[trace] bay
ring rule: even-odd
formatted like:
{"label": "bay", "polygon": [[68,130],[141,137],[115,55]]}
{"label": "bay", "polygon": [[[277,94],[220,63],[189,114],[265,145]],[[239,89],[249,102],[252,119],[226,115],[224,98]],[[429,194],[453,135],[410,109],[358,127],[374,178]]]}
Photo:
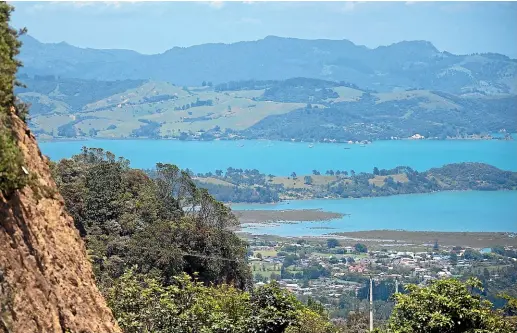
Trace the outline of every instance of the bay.
{"label": "bay", "polygon": [[299,174],[310,174],[313,169],[323,172],[330,169],[363,172],[371,172],[374,166],[387,169],[403,165],[421,171],[455,162],[484,162],[506,170],[517,171],[517,141],[487,140],[452,140],[448,141],[424,140],[377,141],[364,146],[332,143],[316,143],[311,149],[307,143],[284,142],[261,140],[221,141],[136,140],[87,140],[85,141],[53,141],[40,143],[41,151],[53,160],[70,157],[79,153],[82,146],[102,148],[129,159],[133,168],[153,168],[157,162],[177,164],[180,168],[188,168],[196,172],[213,172],[217,169],[225,170],[229,167],[247,169],[257,169],[263,173],[277,175],[290,175],[293,171]]}
{"label": "bay", "polygon": [[517,191],[469,191],[465,192],[440,192],[428,194],[415,194],[384,197],[353,199],[332,199],[287,201],[276,204],[259,205],[255,204],[242,204],[232,205],[232,209],[240,210],[255,209],[263,210],[310,209],[316,209],[347,214],[341,218],[328,221],[312,222],[260,224],[243,225],[242,231],[254,234],[266,234],[282,236],[318,236],[335,232],[378,230],[437,231],[466,232],[517,232]]}

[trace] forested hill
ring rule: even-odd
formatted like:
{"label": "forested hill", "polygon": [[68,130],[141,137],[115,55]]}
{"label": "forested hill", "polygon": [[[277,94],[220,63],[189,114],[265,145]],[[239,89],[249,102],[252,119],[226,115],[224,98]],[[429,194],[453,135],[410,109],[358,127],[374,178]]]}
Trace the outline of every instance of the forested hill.
{"label": "forested hill", "polygon": [[31,103],[30,127],[41,139],[92,137],[101,138],[170,138],[196,140],[255,138],[306,141],[348,141],[408,138],[418,133],[426,138],[442,139],[494,133],[503,130],[514,133],[517,122],[517,97],[509,95],[492,96],[479,92],[459,96],[443,92],[412,89],[385,93],[367,89],[346,81],[332,81],[299,77],[282,80],[255,80],[233,81],[216,84],[210,81],[199,82],[197,86],[177,86],[167,82],[136,80],[102,81],[67,78],[58,78],[52,75],[42,76],[19,75],[19,79],[27,86],[16,90],[17,96],[25,102]]}
{"label": "forested hill", "polygon": [[230,229],[238,225],[238,221],[225,206],[211,197],[206,190],[197,188],[187,173],[173,165],[157,164],[155,176],[151,179],[142,171],[129,168],[129,161],[99,149],[84,149],[81,153],[52,165],[52,171],[57,185],[65,200],[66,207],[74,219],[75,225],[86,240],[93,259],[95,272],[99,283],[108,285],[123,273],[124,269],[136,266],[135,273],[145,274],[152,273],[166,283],[172,283],[173,276],[185,272],[191,274],[196,273],[199,280],[206,283],[231,283],[242,288],[247,288],[251,280],[246,262],[246,245]]}
{"label": "forested hill", "polygon": [[505,171],[483,163],[455,163],[423,172],[419,172],[407,166],[401,166],[388,170],[375,167],[371,173],[357,173],[353,170],[329,170],[323,171],[313,170],[312,175],[297,175],[293,173],[289,176],[279,176],[262,174],[257,170],[247,170],[228,168],[225,172],[218,170],[213,173],[199,174],[194,178],[198,186],[205,188],[219,200],[230,202],[244,202],[267,203],[274,202],[284,199],[333,198],[352,198],[386,196],[402,194],[421,193],[454,190],[480,190],[484,191],[503,190],[517,190],[517,172]]}
{"label": "forested hill", "polygon": [[179,85],[196,85],[203,81],[211,81],[215,84],[231,81],[250,80],[280,80],[296,77],[305,77],[350,82],[362,87],[379,91],[391,91],[395,88],[407,89],[412,88],[443,91],[455,94],[460,94],[479,91],[491,95],[516,93],[517,61],[499,54],[454,55],[448,52],[440,52],[428,41],[405,41],[372,49],[357,45],[347,40],[308,40],[270,36],[257,41],[249,41],[230,44],[206,44],[185,48],[175,47],[161,54],[145,55],[126,50],[108,50],[82,49],[65,43],[51,44],[42,43],[29,36],[24,36],[20,59],[25,63],[20,72],[31,75],[54,75],[66,78],[75,78],[103,80],[148,79],[172,82]]}

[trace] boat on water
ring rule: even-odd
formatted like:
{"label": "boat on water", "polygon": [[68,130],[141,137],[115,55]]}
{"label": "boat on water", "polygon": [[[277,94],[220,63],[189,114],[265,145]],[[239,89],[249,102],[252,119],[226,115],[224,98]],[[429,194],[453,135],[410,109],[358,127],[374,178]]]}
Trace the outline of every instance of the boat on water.
{"label": "boat on water", "polygon": [[350,147],[346,147],[343,149],[347,150],[352,149]]}
{"label": "boat on water", "polygon": [[307,147],[312,148],[315,146],[312,144],[311,144]]}

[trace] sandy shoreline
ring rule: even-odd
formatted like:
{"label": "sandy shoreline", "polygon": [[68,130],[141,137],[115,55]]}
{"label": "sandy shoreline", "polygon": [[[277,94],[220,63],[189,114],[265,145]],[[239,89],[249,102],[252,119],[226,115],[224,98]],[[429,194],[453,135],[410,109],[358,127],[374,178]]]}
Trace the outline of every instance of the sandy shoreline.
{"label": "sandy shoreline", "polygon": [[421,231],[385,230],[374,230],[350,232],[339,232],[333,233],[329,229],[329,233],[321,236],[291,236],[261,235],[256,236],[246,232],[239,232],[242,238],[249,239],[259,237],[265,239],[277,241],[304,239],[310,242],[320,243],[324,244],[328,238],[334,238],[339,240],[343,246],[352,246],[358,242],[366,244],[369,248],[379,250],[380,248],[401,250],[416,249],[423,250],[432,248],[436,239],[441,248],[451,248],[454,246],[469,247],[478,249],[489,248],[499,245],[517,248],[517,233],[505,232],[455,232]]}
{"label": "sandy shoreline", "polygon": [[332,212],[328,212],[316,209],[304,209],[300,210],[234,210],[233,212],[242,224],[264,223],[285,222],[315,221],[323,221],[340,218],[344,216],[344,214]]}
{"label": "sandy shoreline", "polygon": [[396,244],[408,243],[415,244],[428,244],[432,245],[436,240],[440,246],[459,246],[479,248],[490,247],[497,245],[508,246],[517,246],[517,234],[506,232],[451,232],[429,231],[414,231],[392,230],[371,230],[369,231],[341,232],[328,235],[330,237],[334,236],[341,237],[345,239],[356,240],[360,240],[373,243],[377,243],[382,242]]}

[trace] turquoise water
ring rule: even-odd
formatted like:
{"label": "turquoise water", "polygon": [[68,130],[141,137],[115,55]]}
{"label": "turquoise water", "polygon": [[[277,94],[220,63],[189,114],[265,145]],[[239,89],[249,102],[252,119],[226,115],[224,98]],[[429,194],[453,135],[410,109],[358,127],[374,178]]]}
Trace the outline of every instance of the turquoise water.
{"label": "turquoise water", "polygon": [[517,171],[517,141],[502,141],[498,140],[484,141],[461,140],[447,141],[432,141],[428,140],[418,141],[405,140],[399,141],[378,141],[363,147],[357,145],[321,143],[309,148],[307,143],[280,142],[257,140],[235,141],[214,141],[204,142],[169,140],[88,140],[88,141],[41,142],[40,146],[43,152],[53,160],[69,157],[80,152],[82,146],[103,148],[130,160],[133,168],[153,168],[157,162],[173,163],[182,168],[188,168],[196,172],[212,172],[218,169],[225,170],[229,167],[247,169],[257,169],[263,173],[277,175],[289,175],[293,171],[299,174],[308,174],[314,169],[324,172],[329,169],[340,170],[371,171],[374,166],[389,169],[403,164],[420,171],[454,162],[484,162],[503,169]]}
{"label": "turquoise water", "polygon": [[[262,140],[194,142],[170,140],[91,140],[83,141],[40,142],[43,153],[56,160],[78,154],[82,146],[103,148],[130,160],[133,168],[152,168],[158,162],[173,163],[182,168],[188,168],[196,172],[207,172],[230,167],[248,169],[255,168],[267,174],[288,175],[294,171],[299,174],[308,174],[314,169],[324,172],[329,169],[340,170],[371,171],[374,166],[386,169],[401,165],[407,165],[419,171],[449,163],[468,161],[488,163],[503,169],[517,171],[517,141],[381,141],[365,146],[342,144],[314,144],[314,148],[309,148],[307,143],[278,142]],[[327,222],[306,222],[248,229],[249,232],[273,234],[285,236],[318,235],[339,231],[386,229],[459,231],[517,231],[517,191],[505,192],[448,192],[375,198],[330,200],[314,200],[283,202],[277,205],[255,206],[236,206],[236,208],[257,209],[316,209],[351,214],[340,219]],[[316,227],[326,227],[337,228],[332,230],[310,229]]]}
{"label": "turquoise water", "polygon": [[[328,211],[350,214],[339,219],[321,222],[302,222],[294,224],[284,224],[244,226],[243,231],[255,234],[267,234],[283,236],[314,236],[343,231],[354,231],[384,229],[400,229],[412,231],[485,231],[498,231],[517,232],[517,191],[502,191],[492,192],[470,191],[468,192],[443,192],[428,194],[419,194],[372,198],[352,199],[320,200],[290,201],[272,205],[233,205],[232,209],[269,209],[273,210],[296,209],[320,209]],[[335,228],[331,230],[319,229],[311,229],[315,227]]]}

